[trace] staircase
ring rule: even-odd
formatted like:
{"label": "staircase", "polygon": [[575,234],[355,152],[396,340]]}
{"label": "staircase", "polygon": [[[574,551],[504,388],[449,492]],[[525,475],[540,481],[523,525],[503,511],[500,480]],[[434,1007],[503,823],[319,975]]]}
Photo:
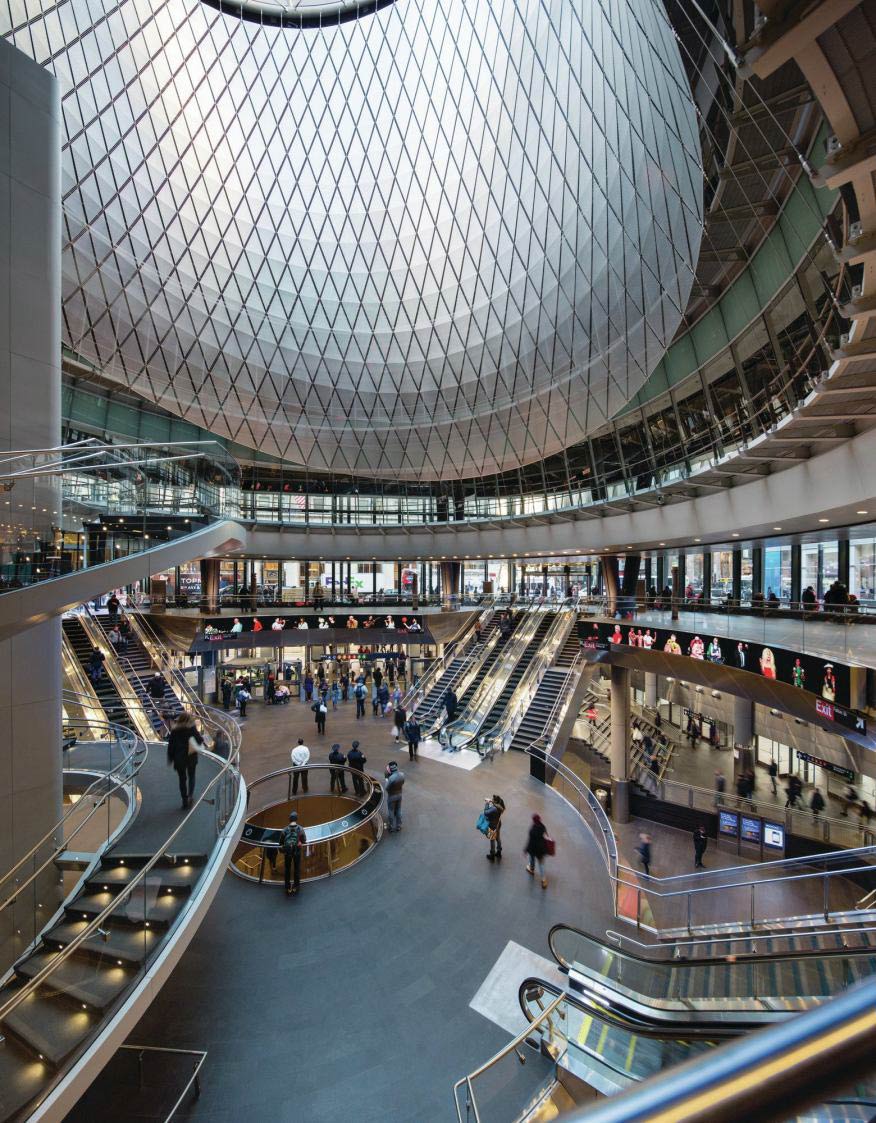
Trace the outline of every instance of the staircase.
{"label": "staircase", "polygon": [[502,690],[498,696],[481,724],[481,728],[488,731],[499,721],[507,706],[516,687],[538,651],[542,641],[556,618],[552,614],[544,613],[541,618],[530,641],[507,680]]}
{"label": "staircase", "polygon": [[[105,669],[98,683],[93,684],[94,690],[109,721],[128,729],[137,730],[127,708]],[[93,650],[93,646],[80,619],[75,616],[63,619],[62,624],[64,634],[74,654],[86,673],[89,661]]]}
{"label": "staircase", "polygon": [[508,748],[523,751],[537,739],[545,730],[548,719],[559,696],[566,678],[566,672],[552,668],[546,670],[542,679]]}
{"label": "staircase", "polygon": [[[122,653],[117,653],[117,659],[125,676],[139,700],[159,740],[164,738],[166,730],[162,715],[167,715],[172,719],[182,712],[184,708],[168,683],[163,699],[154,699],[149,695],[148,684],[155,670],[153,659],[136,633],[133,629],[130,634],[127,649]],[[112,625],[108,615],[94,615],[93,618],[106,636]]]}
{"label": "staircase", "polygon": [[[99,1028],[110,1008],[119,1003],[137,980],[200,878],[208,855],[164,855],[145,879],[145,887],[138,887],[105,922],[99,933],[86,938],[27,999],[8,1013],[0,1023],[3,1039],[0,1049],[0,1119],[11,1120],[51,1083],[54,1075]],[[122,898],[129,882],[153,855],[117,851],[104,855],[98,866],[64,907],[64,915],[54,926],[44,932],[35,950],[16,964],[10,978],[0,990],[0,1008],[54,960],[55,956],[116,898]]]}

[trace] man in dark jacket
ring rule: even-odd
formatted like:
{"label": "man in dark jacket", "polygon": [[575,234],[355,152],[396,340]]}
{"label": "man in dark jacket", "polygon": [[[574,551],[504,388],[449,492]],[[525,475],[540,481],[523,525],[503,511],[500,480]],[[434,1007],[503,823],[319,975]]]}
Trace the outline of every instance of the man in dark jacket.
{"label": "man in dark jacket", "polygon": [[402,826],[401,809],[403,790],[405,775],[398,767],[396,761],[391,761],[387,766],[385,774],[385,789],[387,802],[388,820],[387,824],[389,833],[400,831]]}
{"label": "man in dark jacket", "polygon": [[148,690],[150,697],[157,701],[164,699],[166,688],[166,681],[160,671],[156,670],[153,676],[149,681]]}
{"label": "man in dark jacket", "polygon": [[501,829],[501,821],[505,808],[504,802],[500,796],[493,794],[490,799],[485,802],[484,813],[487,820],[489,830],[490,850],[486,856],[489,861],[501,860],[502,854]]}
{"label": "man in dark jacket", "polygon": [[[346,785],[345,772],[340,768],[334,768],[330,770],[330,783],[331,791],[340,794],[345,794],[347,790]],[[346,757],[342,752],[339,744],[335,742],[332,746],[328,759],[331,764],[342,766],[346,764]]]}
{"label": "man in dark jacket", "polygon": [[407,740],[409,749],[409,757],[411,761],[418,760],[418,749],[422,734],[421,727],[415,713],[412,713],[404,725],[404,734]]}
{"label": "man in dark jacket", "polygon": [[693,838],[695,857],[695,868],[700,869],[705,867],[702,860],[707,847],[707,836],[702,826],[698,824],[693,833]]}
{"label": "man in dark jacket", "polygon": [[317,698],[311,708],[315,715],[316,729],[318,734],[324,734],[327,714],[327,706],[321,698]]}
{"label": "man in dark jacket", "polygon": [[222,681],[221,689],[223,708],[227,713],[230,709],[233,690],[233,684],[230,678],[226,676]]}
{"label": "man in dark jacket", "polygon": [[367,689],[364,683],[360,681],[356,683],[353,691],[356,702],[356,718],[358,719],[365,716],[365,702],[367,695]]}
{"label": "man in dark jacket", "polygon": [[354,770],[352,778],[355,794],[361,797],[365,795],[366,786],[363,774],[365,764],[367,759],[360,749],[360,744],[358,740],[353,740],[351,749],[347,755],[347,763],[350,768]]}
{"label": "man in dark jacket", "polygon": [[119,613],[120,601],[114,592],[107,601],[107,608],[110,621],[115,622]]}
{"label": "man in dark jacket", "polygon": [[168,762],[177,772],[183,809],[187,809],[191,804],[195,783],[195,774],[198,762],[197,748],[206,746],[204,740],[198,729],[193,717],[184,711],[176,719],[168,736],[168,747],[167,752]]}
{"label": "man in dark jacket", "polygon": [[445,694],[443,703],[446,711],[448,722],[452,722],[456,717],[458,705],[458,700],[456,695],[452,688],[449,688]]}
{"label": "man in dark jacket", "polygon": [[284,880],[286,896],[290,896],[298,893],[300,886],[301,849],[306,842],[306,836],[304,831],[298,824],[298,812],[292,811],[289,817],[289,824],[283,831],[279,847],[284,856]]}

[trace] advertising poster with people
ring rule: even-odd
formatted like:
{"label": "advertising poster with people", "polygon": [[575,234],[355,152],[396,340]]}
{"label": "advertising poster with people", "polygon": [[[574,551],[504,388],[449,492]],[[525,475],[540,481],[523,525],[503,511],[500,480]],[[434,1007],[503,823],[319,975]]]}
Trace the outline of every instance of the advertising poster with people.
{"label": "advertising poster with people", "polygon": [[637,624],[589,622],[585,620],[578,623],[579,639],[585,650],[608,650],[618,646],[651,650],[732,667],[788,684],[811,693],[827,702],[848,705],[850,692],[850,677],[848,667],[805,654],[751,642],[673,629],[648,627]]}

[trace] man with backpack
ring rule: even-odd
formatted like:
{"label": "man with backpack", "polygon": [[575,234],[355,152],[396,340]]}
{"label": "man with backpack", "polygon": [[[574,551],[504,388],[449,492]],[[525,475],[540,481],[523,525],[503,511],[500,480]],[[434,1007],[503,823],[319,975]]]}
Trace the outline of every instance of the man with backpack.
{"label": "man with backpack", "polygon": [[353,691],[356,702],[356,719],[365,717],[365,705],[367,694],[367,689],[363,681],[357,681]]}
{"label": "man with backpack", "polygon": [[284,881],[286,896],[292,896],[299,892],[300,882],[301,848],[306,842],[305,832],[298,824],[298,812],[292,811],[289,817],[289,824],[284,829],[280,841],[279,848],[284,857]]}

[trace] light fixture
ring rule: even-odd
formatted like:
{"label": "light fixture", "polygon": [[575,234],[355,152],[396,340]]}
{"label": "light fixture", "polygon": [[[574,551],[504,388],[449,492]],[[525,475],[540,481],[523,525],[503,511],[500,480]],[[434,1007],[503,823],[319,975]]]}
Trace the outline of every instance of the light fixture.
{"label": "light fixture", "polygon": [[858,510],[857,509],[856,514],[861,515],[867,515],[869,511],[865,510]]}
{"label": "light fixture", "polygon": [[829,518],[822,518],[818,519],[819,523],[825,524],[829,522]]}
{"label": "light fixture", "polygon": [[773,529],[775,531],[781,531],[782,529],[782,527],[778,526],[774,526]]}
{"label": "light fixture", "polygon": [[733,532],[732,535],[732,537],[737,538],[740,536],[738,532]]}

